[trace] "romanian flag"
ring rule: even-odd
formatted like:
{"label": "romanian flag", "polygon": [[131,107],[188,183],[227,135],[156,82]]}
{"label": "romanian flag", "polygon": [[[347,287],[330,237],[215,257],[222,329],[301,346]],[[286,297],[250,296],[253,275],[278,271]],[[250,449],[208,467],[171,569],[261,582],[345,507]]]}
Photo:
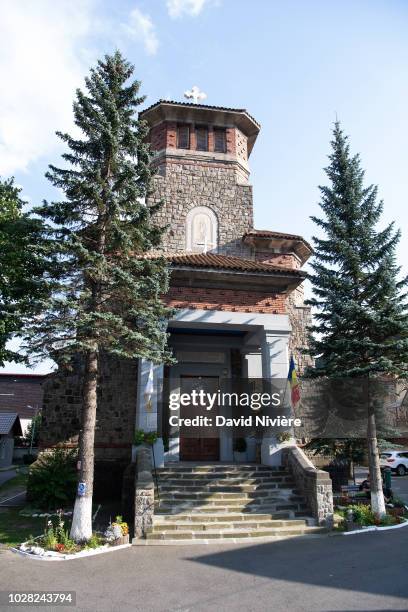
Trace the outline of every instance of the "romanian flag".
{"label": "romanian flag", "polygon": [[296,372],[295,363],[292,355],[290,361],[289,371],[288,378],[290,384],[291,390],[291,402],[294,409],[295,409],[300,400],[300,387]]}

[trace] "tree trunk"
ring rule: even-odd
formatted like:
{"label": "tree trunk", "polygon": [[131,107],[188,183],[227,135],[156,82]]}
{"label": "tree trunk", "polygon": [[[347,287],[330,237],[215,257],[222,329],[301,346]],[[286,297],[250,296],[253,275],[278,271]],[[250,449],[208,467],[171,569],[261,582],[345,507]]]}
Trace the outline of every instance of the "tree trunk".
{"label": "tree trunk", "polygon": [[369,406],[369,411],[367,432],[368,454],[370,478],[371,498],[371,507],[374,514],[380,517],[384,516],[386,513],[385,504],[382,486],[382,481],[378,448],[375,415],[373,408]]}
{"label": "tree trunk", "polygon": [[73,515],[70,537],[76,542],[83,542],[89,540],[92,535],[92,504],[94,469],[94,444],[96,417],[97,397],[98,352],[94,351],[89,351],[86,356],[84,377],[83,400],[81,420],[81,428],[79,436],[79,456],[80,468],[78,472],[78,486]]}

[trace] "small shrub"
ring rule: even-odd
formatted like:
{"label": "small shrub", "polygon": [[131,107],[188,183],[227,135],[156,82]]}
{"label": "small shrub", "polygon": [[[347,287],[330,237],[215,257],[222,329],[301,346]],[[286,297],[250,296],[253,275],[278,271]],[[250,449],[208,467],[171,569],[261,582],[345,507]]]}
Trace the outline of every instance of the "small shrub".
{"label": "small shrub", "polygon": [[59,510],[57,513],[57,517],[56,521],[48,520],[44,534],[40,541],[43,547],[49,550],[54,550],[58,552],[75,552],[80,549],[75,542],[69,538],[69,531],[64,529],[63,511]]}
{"label": "small shrub", "polygon": [[75,496],[77,476],[75,466],[76,450],[54,449],[53,451],[44,454],[31,466],[27,486],[28,499],[32,501],[41,508],[48,509],[55,509],[64,505],[73,503]]}
{"label": "small shrub", "polygon": [[277,440],[281,443],[287,442],[291,440],[293,436],[293,435],[291,432],[287,431],[286,432],[282,432],[277,434]]}
{"label": "small shrub", "polygon": [[397,524],[397,521],[395,517],[391,515],[388,514],[381,518],[381,519],[379,522],[380,526],[391,526]]}
{"label": "small shrub", "polygon": [[158,438],[158,436],[157,432],[151,431],[153,432],[146,432],[145,435],[145,439],[146,443],[152,446],[154,445]]}
{"label": "small shrub", "polygon": [[91,537],[86,544],[86,548],[90,548],[93,549],[97,548],[103,544],[104,542],[103,538],[99,535],[97,533],[93,533]]}
{"label": "small shrub", "polygon": [[43,547],[49,550],[55,550],[56,546],[57,546],[58,542],[56,535],[55,535],[53,527],[51,523],[47,528],[41,541]]}
{"label": "small shrub", "polygon": [[349,507],[353,512],[353,520],[359,525],[363,526],[376,525],[376,518],[372,511],[370,506],[366,505],[355,505]]}
{"label": "small shrub", "polygon": [[152,446],[154,445],[158,438],[158,434],[154,431],[146,432],[141,429],[139,429],[135,431],[134,440],[134,444],[138,446],[144,443],[148,444]]}
{"label": "small shrub", "polygon": [[145,439],[145,432],[141,429],[139,429],[135,431],[134,442],[134,444],[138,446],[142,444],[144,444],[143,443]]}

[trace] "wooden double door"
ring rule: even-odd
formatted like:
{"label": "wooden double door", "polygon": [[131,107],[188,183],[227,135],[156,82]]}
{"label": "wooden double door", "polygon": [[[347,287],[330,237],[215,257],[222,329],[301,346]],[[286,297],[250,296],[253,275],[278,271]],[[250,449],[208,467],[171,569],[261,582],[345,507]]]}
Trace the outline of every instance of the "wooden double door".
{"label": "wooden double door", "polygon": [[[194,428],[180,426],[180,460],[187,461],[218,461],[220,457],[220,447],[219,432],[215,425],[215,417],[218,413],[218,405],[215,403],[211,410],[207,411],[203,406],[185,405],[180,407],[180,418],[193,418],[197,416],[206,416],[213,419],[213,427],[208,427]],[[219,376],[198,376],[180,375],[180,393],[186,393],[190,394],[195,389],[198,393],[201,389],[208,393],[217,393],[219,389]]]}

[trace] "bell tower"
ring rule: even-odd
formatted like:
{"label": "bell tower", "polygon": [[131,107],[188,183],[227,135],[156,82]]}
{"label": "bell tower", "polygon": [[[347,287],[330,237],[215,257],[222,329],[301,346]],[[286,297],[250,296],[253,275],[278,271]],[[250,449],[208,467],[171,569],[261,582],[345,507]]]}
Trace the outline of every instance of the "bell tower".
{"label": "bell tower", "polygon": [[154,192],[151,198],[152,202],[164,201],[164,205],[158,214],[159,223],[170,226],[163,240],[165,250],[169,252],[209,252],[247,257],[251,250],[242,241],[242,236],[253,228],[253,210],[252,187],[249,183],[249,169],[248,160],[261,126],[243,109],[235,109],[188,103],[172,102],[162,100],[143,111],[139,116],[149,124],[149,143],[154,154],[153,163],[157,170],[154,180]]}

